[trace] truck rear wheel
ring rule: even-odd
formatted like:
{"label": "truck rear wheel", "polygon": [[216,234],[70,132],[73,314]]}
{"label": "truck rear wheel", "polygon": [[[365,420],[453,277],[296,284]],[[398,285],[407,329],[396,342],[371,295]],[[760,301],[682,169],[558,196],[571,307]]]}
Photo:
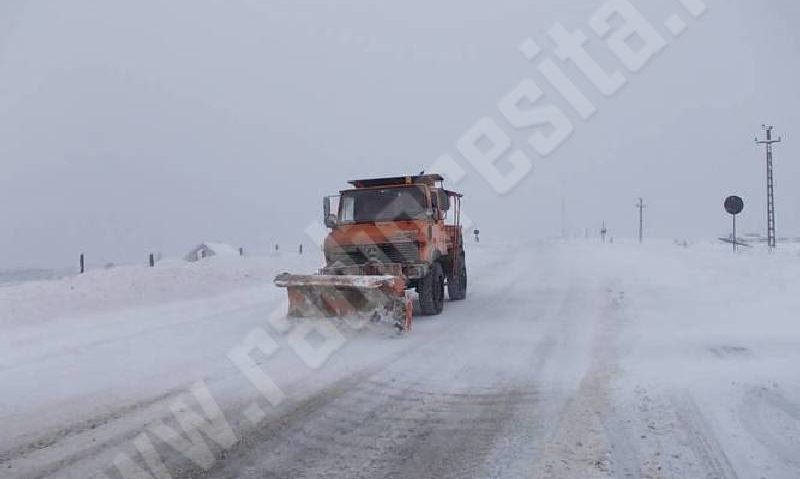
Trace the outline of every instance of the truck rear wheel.
{"label": "truck rear wheel", "polygon": [[422,315],[437,315],[442,312],[444,304],[444,283],[445,279],[442,267],[439,263],[434,263],[431,267],[429,274],[421,280],[417,288]]}
{"label": "truck rear wheel", "polygon": [[467,294],[467,272],[466,265],[462,264],[457,272],[454,273],[448,280],[448,295],[451,300],[462,300],[466,298]]}

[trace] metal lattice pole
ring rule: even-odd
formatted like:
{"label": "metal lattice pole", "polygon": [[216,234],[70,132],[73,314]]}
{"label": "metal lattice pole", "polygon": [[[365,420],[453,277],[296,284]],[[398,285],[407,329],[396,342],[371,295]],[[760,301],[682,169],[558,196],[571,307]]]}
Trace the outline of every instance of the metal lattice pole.
{"label": "metal lattice pole", "polygon": [[756,143],[766,145],[767,192],[767,237],[768,245],[771,250],[777,247],[777,241],[775,219],[774,182],[773,153],[773,144],[781,142],[781,138],[773,139],[772,134],[773,126],[761,125],[766,132],[766,140],[759,140],[756,137]]}

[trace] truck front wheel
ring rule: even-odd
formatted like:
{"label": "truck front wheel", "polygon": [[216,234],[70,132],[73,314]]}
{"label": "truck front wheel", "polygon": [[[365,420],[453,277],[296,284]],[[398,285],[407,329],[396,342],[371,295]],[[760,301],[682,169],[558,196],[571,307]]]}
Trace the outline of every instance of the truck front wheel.
{"label": "truck front wheel", "polygon": [[444,303],[445,278],[441,264],[435,262],[431,267],[429,274],[420,281],[417,290],[419,295],[419,299],[422,315],[437,315],[441,313],[443,309]]}

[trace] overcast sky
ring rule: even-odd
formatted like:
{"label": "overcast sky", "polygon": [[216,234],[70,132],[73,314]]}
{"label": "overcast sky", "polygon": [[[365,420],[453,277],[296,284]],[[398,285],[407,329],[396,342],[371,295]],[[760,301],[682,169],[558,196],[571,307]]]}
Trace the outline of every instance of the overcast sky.
{"label": "overcast sky", "polygon": [[[643,195],[648,205],[648,235],[670,238],[711,238],[728,233],[729,219],[720,208],[725,195],[738,192],[745,198],[744,231],[764,231],[764,153],[752,142],[762,122],[772,122],[785,141],[776,148],[778,234],[800,236],[800,133],[798,106],[800,2],[792,1],[707,0],[707,13],[694,19],[678,1],[634,2],[668,44],[637,73],[630,71],[592,30],[588,20],[604,2],[584,0],[437,1],[409,0],[390,2],[269,0],[2,0],[0,10],[0,267],[71,265],[81,251],[94,263],[143,261],[149,250],[178,256],[202,240],[224,241],[262,252],[275,242],[296,245],[310,222],[321,218],[321,195],[338,191],[350,177],[415,173],[448,153],[467,175],[454,188],[464,191],[466,210],[488,242],[506,237],[551,237],[561,233],[561,198],[565,198],[568,230],[577,235],[606,221],[614,236],[636,235],[636,198]],[[503,195],[457,152],[456,143],[478,120],[491,117],[533,163],[533,171]],[[539,156],[526,139],[537,130],[512,128],[498,110],[498,102],[527,78],[534,81],[575,126],[572,135],[551,154]],[[615,95],[605,96],[573,65],[557,58],[547,32],[556,24],[586,33],[589,50],[607,72],[619,71],[628,81]],[[536,65],[551,57],[597,109],[586,121],[546,83]],[[527,61],[518,48],[529,36],[543,48],[536,61]],[[663,22],[677,12],[689,27],[676,39]],[[505,173],[509,168],[506,157],[496,164]]]}

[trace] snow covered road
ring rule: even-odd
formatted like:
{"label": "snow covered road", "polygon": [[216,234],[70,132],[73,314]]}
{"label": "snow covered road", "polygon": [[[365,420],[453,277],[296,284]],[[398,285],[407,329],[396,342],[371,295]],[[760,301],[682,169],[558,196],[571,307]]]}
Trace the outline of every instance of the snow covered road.
{"label": "snow covered road", "polygon": [[[796,318],[800,257],[789,251],[773,257],[753,253],[736,258],[717,246],[678,247],[666,242],[647,246],[584,243],[534,242],[475,246],[469,251],[470,291],[467,301],[448,303],[442,317],[416,317],[413,334],[400,338],[353,334],[320,368],[310,367],[274,320],[283,292],[268,285],[272,275],[285,269],[312,271],[316,258],[287,257],[224,262],[191,268],[184,266],[96,273],[97,277],[15,286],[0,290],[0,422],[0,478],[156,477],[259,478],[429,477],[434,478],[752,477],[793,478],[800,476],[800,328]],[[252,331],[266,331],[277,341],[274,353],[253,355],[256,366],[273,380],[283,396],[272,404],[229,358],[231,349],[255,337]],[[181,441],[163,431],[179,431],[180,415],[170,409],[177,399],[213,420],[206,438],[214,457],[198,461],[198,434]],[[222,424],[196,404],[201,383],[224,418]],[[118,287],[130,284],[137,294],[121,294]]]}

